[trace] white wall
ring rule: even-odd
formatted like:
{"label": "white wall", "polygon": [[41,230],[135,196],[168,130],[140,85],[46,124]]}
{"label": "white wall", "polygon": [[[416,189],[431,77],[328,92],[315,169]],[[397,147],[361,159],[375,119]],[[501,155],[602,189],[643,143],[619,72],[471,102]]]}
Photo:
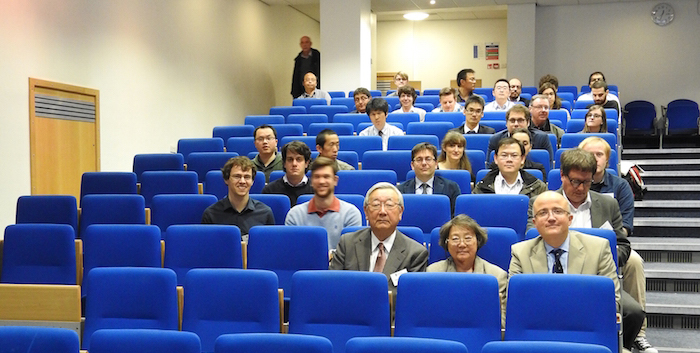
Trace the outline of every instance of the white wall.
{"label": "white wall", "polygon": [[650,14],[653,7],[659,1],[614,3],[593,5],[537,7],[536,42],[536,77],[549,73],[555,74],[563,85],[587,85],[588,74],[599,69],[605,73],[608,83],[620,86],[622,104],[639,99],[648,100],[659,106],[678,98],[700,99],[700,69],[697,62],[700,57],[700,18],[697,1],[667,0],[675,9],[675,21],[666,27],[660,27],[652,23]]}
{"label": "white wall", "polygon": [[[491,87],[497,79],[507,77],[507,70],[502,68],[506,61],[508,44],[506,19],[498,20],[403,21],[382,21],[377,23],[377,71],[382,72],[405,71],[411,80],[422,80],[422,88],[442,88],[450,85],[450,80],[456,79],[456,74],[463,68],[473,68],[476,72],[476,77],[482,80],[483,87]],[[473,45],[478,44],[482,51],[486,42],[498,42],[500,46],[500,55],[497,61],[485,60],[483,55],[478,59],[473,59]],[[499,70],[487,70],[487,64],[497,62],[502,66]]]}
{"label": "white wall", "polygon": [[319,26],[317,22],[287,6],[268,6],[256,0],[131,0],[109,1],[77,0],[0,0],[0,83],[0,150],[3,156],[3,176],[0,185],[0,227],[13,223],[17,196],[30,194],[29,126],[28,121],[28,78],[32,77],[92,88],[100,90],[101,118],[101,167],[103,171],[130,171],[134,153],[168,152],[182,137],[210,137],[213,126],[240,123],[246,114],[265,114],[272,105],[291,103],[290,88],[294,57],[299,51],[299,37],[309,34],[315,41],[315,47],[320,48]]}

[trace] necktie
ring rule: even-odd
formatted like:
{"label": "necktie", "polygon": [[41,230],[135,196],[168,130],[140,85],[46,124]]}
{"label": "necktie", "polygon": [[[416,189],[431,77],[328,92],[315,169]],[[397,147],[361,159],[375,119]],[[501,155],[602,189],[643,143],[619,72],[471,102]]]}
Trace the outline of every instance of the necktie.
{"label": "necktie", "polygon": [[378,131],[378,136],[381,137],[383,136],[383,131],[379,130],[381,131]]}
{"label": "necktie", "polygon": [[422,190],[422,194],[428,194],[427,192],[429,185],[426,183],[424,183],[420,186]]}
{"label": "necktie", "polygon": [[379,253],[376,260],[373,272],[381,272],[383,271],[386,260],[386,255],[383,243],[379,243],[377,246]]}
{"label": "necktie", "polygon": [[468,134],[476,134],[476,132],[472,130],[471,130],[466,133]]}
{"label": "necktie", "polygon": [[562,265],[560,261],[560,258],[564,251],[565,250],[559,249],[555,249],[549,252],[555,256],[555,261],[552,269],[552,273],[562,273],[563,275],[563,269]]}

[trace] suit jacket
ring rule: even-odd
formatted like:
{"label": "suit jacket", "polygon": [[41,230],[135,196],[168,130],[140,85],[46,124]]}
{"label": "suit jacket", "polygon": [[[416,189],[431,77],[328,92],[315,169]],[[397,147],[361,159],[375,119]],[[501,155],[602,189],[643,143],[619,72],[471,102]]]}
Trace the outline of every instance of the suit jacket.
{"label": "suit jacket", "polygon": [[[616,302],[620,310],[620,285],[610,249],[609,243],[603,238],[585,234],[570,230],[568,235],[570,238],[567,269],[568,274],[602,275],[611,278],[615,284]],[[543,238],[539,236],[535,238],[514,244],[511,249],[512,256],[509,271],[509,276],[526,273],[549,273],[546,251]]]}
{"label": "suit jacket", "polygon": [[[449,180],[435,174],[433,185],[433,194],[442,194],[447,196],[450,198],[451,206],[451,213],[454,214],[454,211],[456,199],[461,193],[459,186],[456,182]],[[416,183],[414,177],[400,184],[397,187],[402,194],[415,194]]]}
{"label": "suit jacket", "polygon": [[[371,248],[371,228],[365,228],[352,233],[345,234],[341,237],[329,267],[330,270],[342,270],[369,271]],[[427,265],[428,253],[426,248],[397,230],[395,239],[392,247],[387,257],[383,272],[387,277],[390,290],[395,291],[395,287],[389,277],[389,275],[405,268],[409,272],[421,272],[425,271]]]}
{"label": "suit jacket", "polygon": [[[600,194],[594,191],[589,191],[592,204],[590,209],[591,215],[591,224],[592,228],[600,228],[606,221],[611,225],[616,234],[617,241],[618,259],[619,266],[623,267],[630,255],[631,249],[630,243],[623,231],[622,223],[622,219],[619,206],[615,199],[605,195]],[[533,228],[533,211],[532,206],[536,197],[532,197],[530,201],[528,212],[528,222],[527,229]],[[560,188],[557,192],[563,195],[563,189]]]}
{"label": "suit jacket", "polygon": [[[302,70],[300,61],[303,60],[301,51],[295,58],[294,61],[295,62],[292,81],[291,94],[293,98],[297,98],[304,93],[303,78],[307,72],[301,72]],[[317,88],[320,89],[321,80],[320,71],[321,64],[320,63],[320,53],[317,49],[311,48],[311,71],[316,75],[317,79]]]}
{"label": "suit jacket", "polygon": [[[484,125],[480,123],[479,125],[479,129],[477,131],[478,134],[493,134],[496,132],[494,128]],[[462,125],[456,128],[451,129],[448,131],[453,131],[457,132],[461,134],[465,134],[464,133],[465,124],[462,124]]]}
{"label": "suit jacket", "polygon": [[[550,156],[550,161],[552,161],[554,156],[553,150],[547,133],[536,129],[530,129],[532,137],[532,149],[544,149],[548,151]],[[507,129],[500,132],[496,133],[490,138],[487,151],[486,158],[488,159],[490,155],[491,151],[495,151],[499,141],[504,138],[509,136]]]}

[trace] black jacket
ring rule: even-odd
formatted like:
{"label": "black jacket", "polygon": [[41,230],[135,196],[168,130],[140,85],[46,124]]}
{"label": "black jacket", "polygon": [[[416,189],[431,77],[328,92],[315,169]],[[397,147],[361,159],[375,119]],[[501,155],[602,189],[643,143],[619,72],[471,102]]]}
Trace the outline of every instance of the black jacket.
{"label": "black jacket", "polygon": [[[304,75],[308,72],[302,72],[301,63],[302,57],[301,52],[294,58],[295,64],[293,74],[291,92],[293,99],[298,97],[305,92],[303,85],[303,81]],[[317,88],[321,89],[320,64],[320,52],[312,47],[311,50],[311,67],[310,72],[312,72],[316,75],[317,81]]]}

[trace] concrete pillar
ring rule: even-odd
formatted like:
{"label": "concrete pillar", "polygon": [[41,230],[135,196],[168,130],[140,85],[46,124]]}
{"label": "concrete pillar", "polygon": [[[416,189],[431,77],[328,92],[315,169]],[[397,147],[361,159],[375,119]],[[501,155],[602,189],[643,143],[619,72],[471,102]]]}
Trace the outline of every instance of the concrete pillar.
{"label": "concrete pillar", "polygon": [[539,80],[535,76],[535,36],[536,8],[536,4],[520,4],[518,5],[508,5],[507,20],[507,33],[508,43],[507,64],[508,78],[519,78],[522,82],[523,86],[535,86]]}

